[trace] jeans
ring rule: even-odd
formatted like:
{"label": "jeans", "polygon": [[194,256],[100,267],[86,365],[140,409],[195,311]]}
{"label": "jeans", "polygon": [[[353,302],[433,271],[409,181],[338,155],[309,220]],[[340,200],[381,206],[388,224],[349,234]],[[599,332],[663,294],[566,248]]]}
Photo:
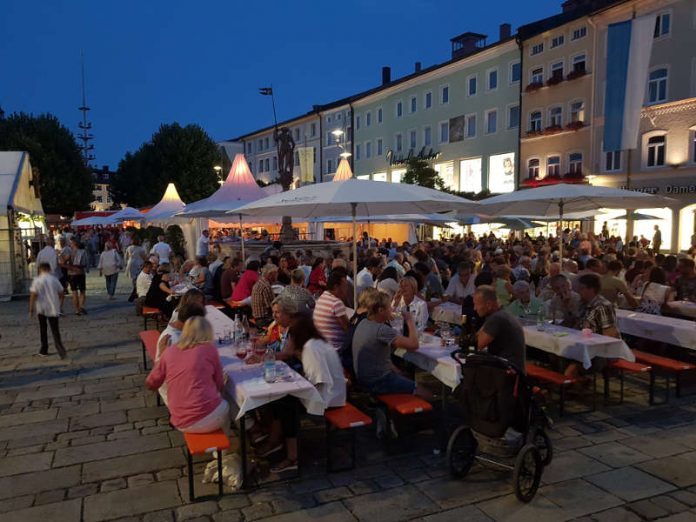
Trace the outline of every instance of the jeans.
{"label": "jeans", "polygon": [[48,317],[38,313],[39,326],[40,328],[40,339],[41,343],[40,354],[48,354],[47,322],[50,326],[56,350],[61,357],[65,357],[66,351],[62,343],[59,328],[59,317]]}
{"label": "jeans", "polygon": [[113,274],[105,276],[106,280],[106,286],[107,292],[109,296],[113,296],[115,294],[117,283],[118,277],[118,273]]}

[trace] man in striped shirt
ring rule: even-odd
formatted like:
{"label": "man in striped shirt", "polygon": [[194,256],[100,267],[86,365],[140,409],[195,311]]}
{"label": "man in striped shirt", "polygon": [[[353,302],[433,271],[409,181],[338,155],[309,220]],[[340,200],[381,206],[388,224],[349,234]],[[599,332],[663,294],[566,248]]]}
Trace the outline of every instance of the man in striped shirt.
{"label": "man in striped shirt", "polygon": [[272,285],[276,282],[278,273],[278,266],[271,264],[266,264],[261,270],[261,276],[252,288],[251,298],[252,314],[256,322],[257,326],[267,326],[272,320],[272,304],[275,297],[273,292]]}
{"label": "man in striped shirt", "polygon": [[348,285],[346,277],[346,272],[342,270],[333,270],[329,276],[327,283],[326,289],[317,300],[313,316],[314,322],[318,330],[328,343],[338,350],[342,347],[343,343],[349,324],[347,313],[343,300]]}

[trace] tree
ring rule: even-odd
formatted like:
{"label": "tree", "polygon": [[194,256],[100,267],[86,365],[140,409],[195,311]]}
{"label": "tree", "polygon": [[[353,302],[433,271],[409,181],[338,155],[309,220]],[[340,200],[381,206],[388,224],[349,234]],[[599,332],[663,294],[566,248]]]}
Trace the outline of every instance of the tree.
{"label": "tree", "polygon": [[12,150],[25,151],[29,153],[32,166],[38,169],[40,184],[40,195],[45,213],[51,213],[69,215],[75,211],[88,209],[91,201],[93,184],[91,172],[82,159],[78,145],[72,133],[60,123],[56,117],[50,114],[35,116],[23,113],[16,113],[6,117],[0,117],[0,150]]}
{"label": "tree", "polygon": [[428,161],[414,157],[407,160],[407,168],[402,180],[402,182],[421,186],[438,190],[446,190],[446,185],[436,170],[432,167]]}
{"label": "tree", "polygon": [[217,145],[200,126],[192,124],[183,127],[177,123],[161,125],[150,141],[145,143],[134,153],[128,152],[119,163],[118,169],[111,182],[111,194],[114,201],[138,207],[151,205],[158,202],[169,182],[174,182],[184,202],[192,202],[209,196],[219,188],[217,176],[214,169],[215,165],[222,164],[223,158]]}

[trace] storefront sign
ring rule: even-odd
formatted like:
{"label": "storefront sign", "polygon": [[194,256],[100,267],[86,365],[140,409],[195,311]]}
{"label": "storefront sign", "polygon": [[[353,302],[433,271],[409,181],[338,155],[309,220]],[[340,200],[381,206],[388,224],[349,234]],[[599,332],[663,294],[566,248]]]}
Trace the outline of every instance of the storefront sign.
{"label": "storefront sign", "polygon": [[479,193],[482,189],[482,160],[480,157],[460,161],[460,183],[459,190],[463,192],[468,192]]}
{"label": "storefront sign", "polygon": [[386,153],[386,160],[389,165],[394,166],[406,164],[409,160],[414,159],[425,160],[427,161],[436,159],[440,156],[440,152],[435,152],[432,148],[428,151],[425,146],[419,151],[419,153],[415,155],[413,149],[410,149],[406,157],[402,156],[397,157],[390,148]]}
{"label": "storefront sign", "polygon": [[507,153],[505,154],[494,155],[489,157],[488,187],[491,193],[504,193],[514,191],[515,187],[515,153]]}
{"label": "storefront sign", "polygon": [[696,193],[696,183],[691,185],[667,185],[663,187],[656,186],[636,187],[628,188],[624,186],[619,187],[622,189],[651,194],[655,194],[662,193],[670,195],[687,194],[691,194]]}

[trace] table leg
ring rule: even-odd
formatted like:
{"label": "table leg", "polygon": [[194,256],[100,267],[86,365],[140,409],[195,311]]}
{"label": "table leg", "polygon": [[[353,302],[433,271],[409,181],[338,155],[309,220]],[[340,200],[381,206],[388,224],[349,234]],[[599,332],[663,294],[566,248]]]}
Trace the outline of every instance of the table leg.
{"label": "table leg", "polygon": [[247,451],[247,439],[246,428],[245,415],[242,415],[240,422],[240,434],[242,473],[242,489],[246,488],[248,483],[247,470],[247,460],[248,456]]}
{"label": "table leg", "polygon": [[447,386],[443,383],[441,383],[441,417],[440,424],[441,422],[440,431],[440,439],[439,450],[442,452],[446,451],[448,442],[448,419],[449,417],[447,413]]}

